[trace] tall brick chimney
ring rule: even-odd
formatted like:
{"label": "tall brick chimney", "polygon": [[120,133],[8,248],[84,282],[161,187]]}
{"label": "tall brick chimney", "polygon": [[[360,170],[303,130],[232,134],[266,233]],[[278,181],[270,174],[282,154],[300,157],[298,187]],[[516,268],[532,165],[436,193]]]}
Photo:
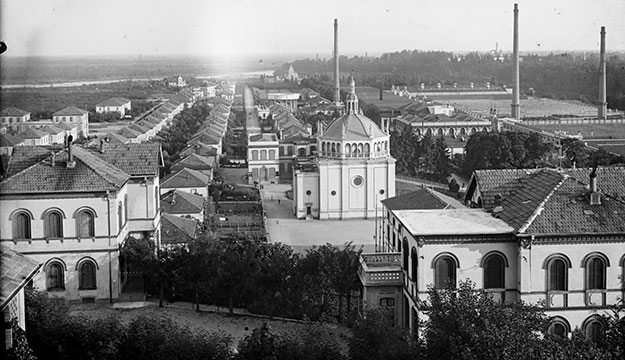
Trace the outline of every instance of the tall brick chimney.
{"label": "tall brick chimney", "polygon": [[607,115],[606,85],[606,70],[605,47],[605,26],[602,25],[600,35],[600,54],[599,77],[599,96],[598,119],[606,119]]}
{"label": "tall brick chimney", "polygon": [[339,66],[338,43],[338,20],[334,18],[334,83],[335,87],[334,92],[334,99],[335,105],[339,105],[340,101],[340,95],[339,72]]}
{"label": "tall brick chimney", "polygon": [[511,107],[511,117],[515,119],[520,119],[520,95],[519,60],[519,40],[518,17],[518,4],[514,3],[514,17],[513,40],[513,79],[514,83],[513,88],[513,97]]}

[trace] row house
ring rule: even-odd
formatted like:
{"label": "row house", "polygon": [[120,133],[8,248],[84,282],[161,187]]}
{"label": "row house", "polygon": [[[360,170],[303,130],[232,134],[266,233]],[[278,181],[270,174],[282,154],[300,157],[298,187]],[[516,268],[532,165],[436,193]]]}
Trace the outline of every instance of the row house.
{"label": "row house", "polygon": [[63,297],[71,301],[117,301],[124,289],[119,267],[120,249],[128,238],[148,236],[158,245],[160,234],[160,213],[158,209],[158,169],[162,164],[159,144],[101,144],[100,149],[86,149],[70,143],[64,148],[22,146],[15,152],[9,163],[8,177],[0,184],[0,206],[7,215],[0,220],[0,241],[3,245],[30,257],[43,265],[41,272],[32,279],[34,286],[52,296]]}
{"label": "row house", "polygon": [[199,227],[199,222],[194,218],[183,217],[167,213],[162,213],[162,239],[161,243],[163,247],[168,247],[184,245],[197,238],[200,234]]}
{"label": "row house", "polygon": [[116,112],[120,113],[120,117],[123,118],[127,113],[131,111],[131,100],[125,98],[119,97],[116,97],[109,99],[97,104],[96,104],[95,108],[97,113],[105,113]]}
{"label": "row house", "polygon": [[56,123],[49,120],[39,120],[37,121],[30,121],[26,124],[21,126],[22,131],[15,135],[25,140],[26,145],[36,146],[38,145],[59,144],[63,144],[67,137],[72,136],[72,139],[76,139],[79,133],[79,126],[75,124],[73,125],[63,121]]}
{"label": "row house", "polygon": [[[550,318],[549,333],[568,337],[575,328],[581,328],[591,340],[598,340],[605,326],[600,315],[611,313],[609,308],[625,296],[621,280],[625,273],[625,174],[625,168],[600,168],[596,169],[569,169],[477,170],[471,178],[464,202],[473,208],[388,210],[386,233],[382,236],[383,251],[361,257],[360,279],[368,296],[362,299],[367,306],[388,306],[392,302],[400,325],[415,330],[417,322],[426,318],[422,310],[427,304],[427,287],[432,286],[440,291],[453,291],[458,282],[468,278],[499,301],[510,302],[522,300],[532,304],[541,304]],[[395,300],[385,300],[392,294]]]}
{"label": "row house", "polygon": [[213,172],[216,162],[214,157],[206,156],[202,156],[198,154],[194,153],[190,153],[179,160],[173,164],[172,163],[171,170],[176,172],[186,168],[198,171],[205,175],[209,177],[209,181],[213,181]]}
{"label": "row house", "polygon": [[52,120],[54,123],[65,122],[72,125],[78,125],[78,136],[80,137],[87,138],[89,135],[89,112],[85,110],[78,108],[74,106],[68,106],[52,114]]}
{"label": "row house", "polygon": [[163,213],[178,217],[193,219],[199,224],[204,221],[205,197],[197,193],[190,193],[184,190],[177,189],[175,190],[171,190],[163,194],[161,198],[161,206]]}
{"label": "row house", "polygon": [[209,177],[201,172],[188,168],[182,168],[180,171],[170,174],[162,180],[160,193],[161,195],[173,190],[182,190],[194,194],[198,194],[204,197],[208,197],[208,187],[210,183]]}
{"label": "row house", "polygon": [[17,108],[11,107],[1,109],[0,114],[0,128],[9,128],[15,131],[20,131],[22,125],[26,122],[30,120],[31,113]]}

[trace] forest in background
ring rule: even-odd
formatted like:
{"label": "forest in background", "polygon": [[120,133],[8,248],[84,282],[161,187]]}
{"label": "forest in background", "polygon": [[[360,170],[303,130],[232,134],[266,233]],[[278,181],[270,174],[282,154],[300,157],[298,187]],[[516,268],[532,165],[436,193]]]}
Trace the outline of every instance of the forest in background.
{"label": "forest in background", "polygon": [[[339,65],[342,70],[342,84],[347,85],[347,73],[352,70],[358,76],[358,86],[371,86],[388,90],[393,86],[417,86],[423,83],[427,86],[432,86],[438,83],[449,86],[455,83],[466,86],[471,82],[482,85],[488,82],[495,86],[512,85],[512,62],[508,56],[502,61],[495,60],[492,55],[474,52],[460,55],[449,52],[435,51],[402,50],[398,52],[386,53],[378,57],[340,56]],[[563,100],[580,100],[594,105],[598,98],[598,54],[565,53],[542,55],[523,55],[520,64],[521,93]],[[615,54],[607,54],[607,99],[609,108],[625,110],[625,57]],[[332,60],[303,59],[292,62],[294,68],[302,77],[306,75],[324,80],[331,80],[333,64]]]}

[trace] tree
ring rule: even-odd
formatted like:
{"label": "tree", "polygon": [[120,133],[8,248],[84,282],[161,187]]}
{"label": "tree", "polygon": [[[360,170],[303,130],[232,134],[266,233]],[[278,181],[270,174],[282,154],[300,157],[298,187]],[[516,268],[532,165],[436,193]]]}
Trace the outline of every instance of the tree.
{"label": "tree", "polygon": [[588,149],[583,142],[577,139],[573,138],[567,138],[561,140],[561,145],[563,150],[566,157],[571,163],[573,165],[577,167],[585,167],[588,165],[588,161],[590,154]]}
{"label": "tree", "polygon": [[377,307],[370,309],[366,309],[363,317],[358,319],[352,329],[352,336],[349,340],[349,352],[352,359],[392,360],[397,359],[418,359],[422,353],[421,344],[412,337],[408,331],[399,327],[395,326],[393,317],[391,311],[385,308]]}

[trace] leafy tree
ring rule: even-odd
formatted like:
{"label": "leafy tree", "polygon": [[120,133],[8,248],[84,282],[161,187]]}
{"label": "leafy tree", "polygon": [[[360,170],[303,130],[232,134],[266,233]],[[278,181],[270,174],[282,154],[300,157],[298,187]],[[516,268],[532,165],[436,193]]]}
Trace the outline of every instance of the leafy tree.
{"label": "leafy tree", "polygon": [[589,150],[582,141],[574,138],[567,138],[560,141],[564,153],[567,159],[573,164],[578,167],[585,167],[589,165],[589,158],[590,154]]}
{"label": "leafy tree", "polygon": [[378,307],[371,309],[366,309],[363,317],[358,319],[352,329],[352,336],[349,340],[349,352],[352,359],[392,360],[397,359],[418,359],[423,352],[421,348],[421,344],[405,329],[395,326],[393,317],[391,311],[385,308]]}

